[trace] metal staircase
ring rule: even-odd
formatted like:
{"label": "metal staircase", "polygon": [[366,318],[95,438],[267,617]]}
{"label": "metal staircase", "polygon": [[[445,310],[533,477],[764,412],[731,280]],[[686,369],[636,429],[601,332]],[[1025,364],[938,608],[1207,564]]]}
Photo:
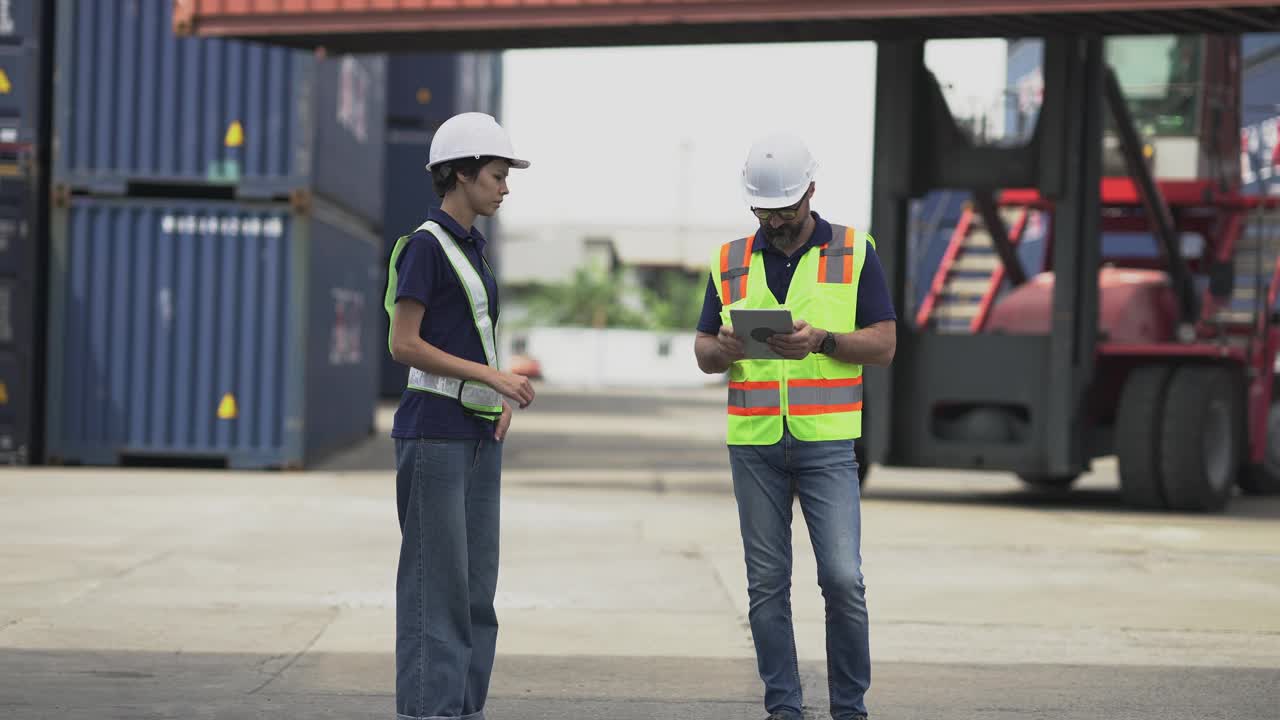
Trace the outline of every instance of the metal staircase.
{"label": "metal staircase", "polygon": [[1212,320],[1227,325],[1254,325],[1259,313],[1273,310],[1267,306],[1268,294],[1275,273],[1277,260],[1280,256],[1280,209],[1252,211],[1247,217],[1234,253],[1234,276],[1233,291],[1229,302],[1225,304],[1212,316]]}
{"label": "metal staircase", "polygon": [[[933,278],[933,283],[918,312],[916,320],[918,326],[944,333],[965,334],[980,332],[1005,278],[1005,270],[980,213],[971,206],[965,209],[956,227],[949,245]],[[1000,215],[1009,231],[1010,243],[1016,247],[1027,222],[1028,208],[1000,208]]]}

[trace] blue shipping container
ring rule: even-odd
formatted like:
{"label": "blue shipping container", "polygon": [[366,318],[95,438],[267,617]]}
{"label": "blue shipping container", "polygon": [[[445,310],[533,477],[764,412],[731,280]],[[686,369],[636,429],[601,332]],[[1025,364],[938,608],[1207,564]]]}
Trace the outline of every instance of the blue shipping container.
{"label": "blue shipping container", "polygon": [[9,45],[17,45],[39,41],[41,17],[52,0],[0,0],[0,44]]}
{"label": "blue shipping container", "polygon": [[1243,83],[1241,96],[1242,136],[1242,191],[1249,194],[1261,194],[1265,192],[1280,196],[1280,47],[1276,52],[1255,57],[1250,61],[1245,63],[1242,72]]}
{"label": "blue shipping container", "polygon": [[381,186],[385,137],[386,56],[339,56],[321,59],[304,52],[239,41],[175,37],[171,28],[171,0],[59,0],[57,24],[54,183],[101,193],[133,193],[140,184],[164,188],[176,185],[219,186],[241,198],[282,198],[302,189],[324,197],[375,223],[381,216]]}
{"label": "blue shipping container", "polygon": [[39,198],[33,190],[35,178],[0,179],[0,463],[25,464],[35,459],[39,443],[39,409],[35,387],[39,386],[43,358],[36,343],[39,336],[40,247],[35,241],[36,216],[32,209]]}
{"label": "blue shipping container", "polygon": [[[429,210],[440,205],[440,200],[433,191],[429,176],[424,167],[427,162],[432,134],[425,130],[392,130],[388,131],[385,190],[386,194],[383,228],[384,254],[380,270],[384,287],[386,281],[390,250],[399,236],[412,233],[426,218]],[[380,375],[380,396],[388,398],[398,398],[406,387],[408,367],[392,359],[384,341],[379,347],[381,364]],[[382,311],[379,326],[384,340],[389,329],[389,317]]]}
{"label": "blue shipping container", "polygon": [[1043,97],[1043,41],[1039,39],[1022,39],[1009,42],[1006,69],[1008,98],[1006,102],[1005,137],[1029,140],[1034,130]]}
{"label": "blue shipping container", "polygon": [[1253,33],[1241,35],[1241,53],[1243,62],[1247,64],[1251,61],[1266,55],[1280,53],[1280,33]]}
{"label": "blue shipping container", "polygon": [[0,0],[0,146],[45,144],[40,132],[50,80],[48,72],[52,49],[52,16],[48,14],[44,2],[8,2]]}
{"label": "blue shipping container", "polygon": [[452,115],[462,112],[482,112],[499,117],[502,88],[502,55],[498,52],[473,52],[455,53],[433,52],[395,54],[388,58],[387,87],[387,121],[390,128],[434,130]]}
{"label": "blue shipping container", "polygon": [[298,468],[373,433],[378,362],[376,328],[380,243],[358,220],[322,202],[302,215],[281,204],[72,197],[70,206],[53,211],[47,440],[47,460],[58,463],[124,464],[143,459],[205,462],[237,468]]}

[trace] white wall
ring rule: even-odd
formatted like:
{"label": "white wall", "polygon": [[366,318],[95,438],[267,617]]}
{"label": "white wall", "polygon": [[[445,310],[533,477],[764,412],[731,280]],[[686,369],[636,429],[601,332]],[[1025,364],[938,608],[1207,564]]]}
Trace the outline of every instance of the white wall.
{"label": "white wall", "polygon": [[502,333],[500,355],[505,365],[513,354],[512,345],[517,338],[525,339],[525,354],[540,362],[544,381],[553,385],[576,387],[643,387],[664,388],[699,387],[723,383],[723,375],[706,375],[698,369],[693,350],[695,333],[665,333],[641,330],[547,327],[524,329]]}

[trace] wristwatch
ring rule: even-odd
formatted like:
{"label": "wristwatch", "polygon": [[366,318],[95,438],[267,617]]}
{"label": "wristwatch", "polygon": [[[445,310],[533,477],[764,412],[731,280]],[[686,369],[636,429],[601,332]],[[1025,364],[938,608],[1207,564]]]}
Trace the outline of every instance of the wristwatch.
{"label": "wristwatch", "polygon": [[825,355],[830,355],[836,350],[836,336],[831,332],[826,330],[826,334],[820,345],[818,352]]}

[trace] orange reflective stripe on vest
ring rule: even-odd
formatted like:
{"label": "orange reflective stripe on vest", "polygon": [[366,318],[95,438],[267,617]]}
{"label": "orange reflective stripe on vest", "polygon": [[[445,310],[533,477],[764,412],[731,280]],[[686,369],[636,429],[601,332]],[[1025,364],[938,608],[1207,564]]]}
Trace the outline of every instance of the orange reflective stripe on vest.
{"label": "orange reflective stripe on vest", "polygon": [[788,381],[788,414],[802,416],[861,411],[863,396],[862,376],[857,377],[828,380],[798,379]]}
{"label": "orange reflective stripe on vest", "polygon": [[729,384],[728,401],[728,412],[733,415],[746,416],[773,415],[780,415],[781,409],[780,382],[735,382]]}
{"label": "orange reflective stripe on vest", "polygon": [[845,284],[852,283],[854,278],[853,263],[855,230],[847,227],[843,237],[834,237],[820,252],[817,278],[819,283],[836,283]]}
{"label": "orange reflective stripe on vest", "polygon": [[723,303],[728,304],[741,300],[747,295],[748,276],[752,254],[754,235],[725,244],[721,250],[720,267],[720,280],[722,284],[722,296],[727,299]]}

